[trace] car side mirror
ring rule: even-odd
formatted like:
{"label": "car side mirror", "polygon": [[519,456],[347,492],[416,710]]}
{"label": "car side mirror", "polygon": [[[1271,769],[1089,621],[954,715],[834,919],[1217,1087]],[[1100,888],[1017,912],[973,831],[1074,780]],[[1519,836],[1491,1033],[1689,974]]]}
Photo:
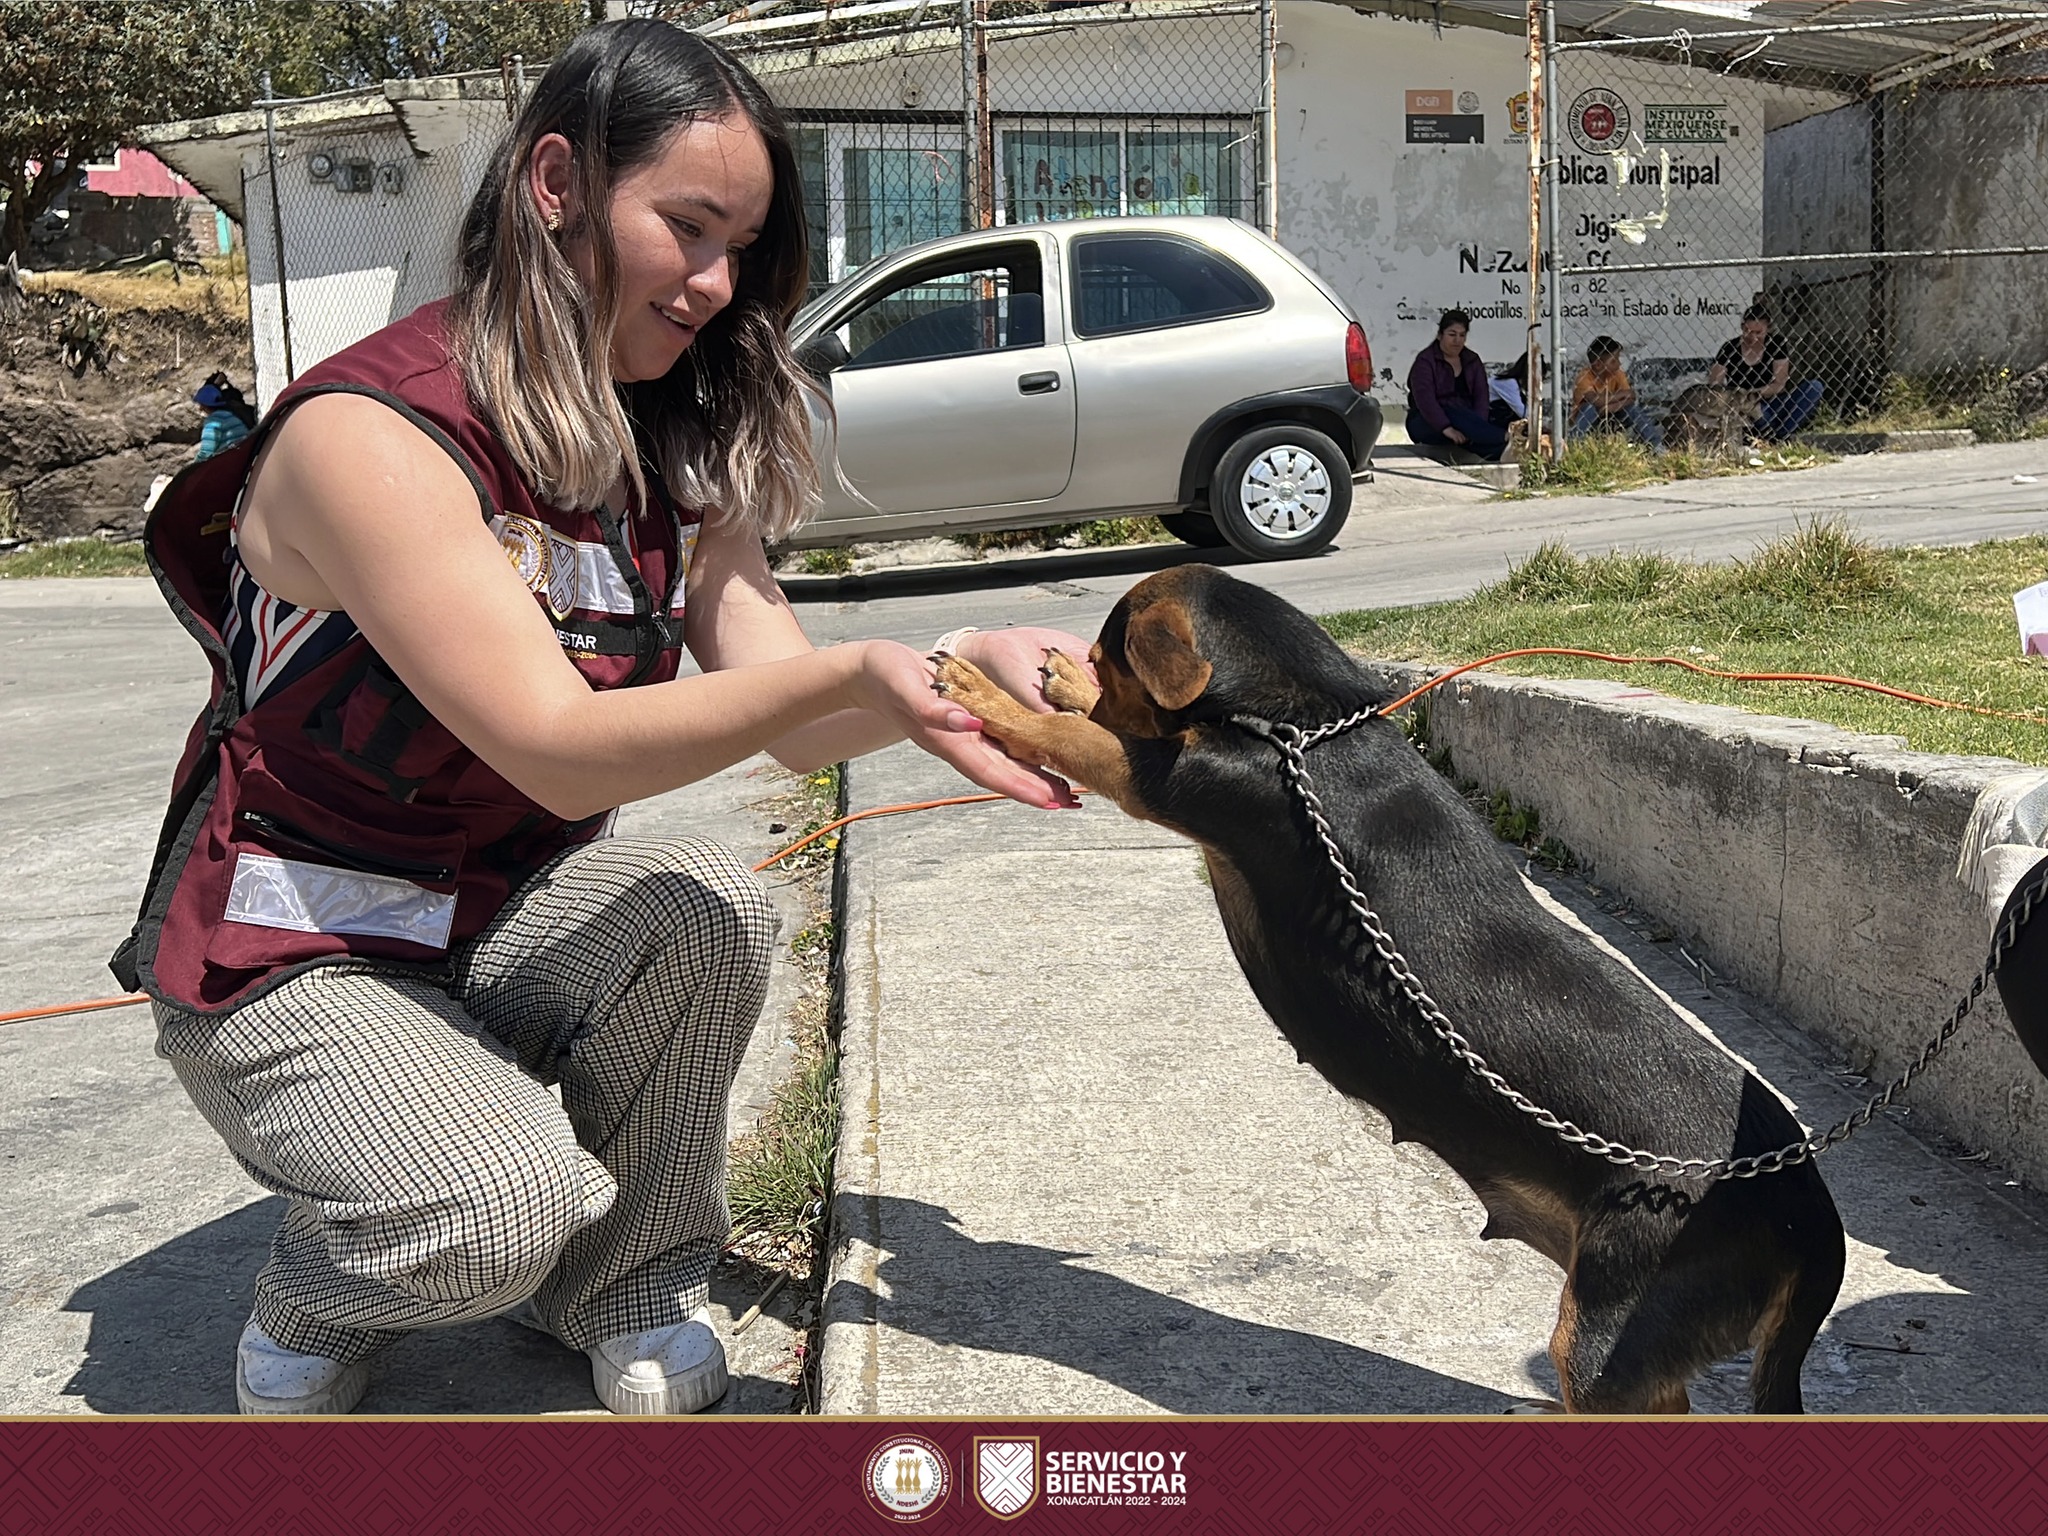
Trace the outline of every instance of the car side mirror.
{"label": "car side mirror", "polygon": [[850,355],[846,346],[835,330],[827,329],[808,339],[797,350],[795,355],[798,364],[815,377],[822,379],[849,360]]}

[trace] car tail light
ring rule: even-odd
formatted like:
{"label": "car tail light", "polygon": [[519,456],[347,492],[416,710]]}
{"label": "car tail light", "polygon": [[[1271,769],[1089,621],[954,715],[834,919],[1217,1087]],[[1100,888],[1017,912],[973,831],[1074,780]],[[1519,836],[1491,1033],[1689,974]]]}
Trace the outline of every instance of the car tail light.
{"label": "car tail light", "polygon": [[1348,326],[1345,343],[1345,354],[1348,379],[1352,387],[1361,392],[1370,392],[1373,382],[1373,367],[1371,351],[1361,324],[1355,321]]}

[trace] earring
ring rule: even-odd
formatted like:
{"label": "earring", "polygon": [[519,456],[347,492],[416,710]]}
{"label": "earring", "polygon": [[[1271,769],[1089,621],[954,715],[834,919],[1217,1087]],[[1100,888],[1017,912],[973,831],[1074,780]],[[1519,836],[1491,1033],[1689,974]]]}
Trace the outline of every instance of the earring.
{"label": "earring", "polygon": [[551,232],[558,232],[562,227],[562,216],[558,207],[550,210],[546,217],[546,227]]}

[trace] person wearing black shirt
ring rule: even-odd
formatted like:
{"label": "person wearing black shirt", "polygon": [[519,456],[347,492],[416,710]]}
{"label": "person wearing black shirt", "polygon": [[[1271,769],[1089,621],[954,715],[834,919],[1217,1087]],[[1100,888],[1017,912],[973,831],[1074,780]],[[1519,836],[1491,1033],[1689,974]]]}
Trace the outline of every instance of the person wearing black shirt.
{"label": "person wearing black shirt", "polygon": [[1761,410],[1752,434],[1764,440],[1779,441],[1790,437],[1813,419],[1824,390],[1819,380],[1809,379],[1793,386],[1790,382],[1790,354],[1783,341],[1772,335],[1768,316],[1759,308],[1750,308],[1742,318],[1739,337],[1720,346],[1708,376],[1709,385],[1757,393]]}

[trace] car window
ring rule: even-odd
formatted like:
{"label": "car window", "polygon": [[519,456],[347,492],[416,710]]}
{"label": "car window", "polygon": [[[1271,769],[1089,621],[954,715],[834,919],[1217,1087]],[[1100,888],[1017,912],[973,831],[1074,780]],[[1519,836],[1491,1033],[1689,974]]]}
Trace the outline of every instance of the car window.
{"label": "car window", "polygon": [[907,273],[841,324],[850,357],[844,368],[892,365],[982,352],[1042,346],[1045,339],[1042,266],[1036,245],[1023,244],[967,252],[938,264],[926,264]]}
{"label": "car window", "polygon": [[1209,248],[1176,236],[1148,234],[1086,237],[1075,240],[1072,250],[1076,331],[1085,336],[1108,335],[1253,312],[1266,308],[1270,301],[1262,287],[1237,264]]}

